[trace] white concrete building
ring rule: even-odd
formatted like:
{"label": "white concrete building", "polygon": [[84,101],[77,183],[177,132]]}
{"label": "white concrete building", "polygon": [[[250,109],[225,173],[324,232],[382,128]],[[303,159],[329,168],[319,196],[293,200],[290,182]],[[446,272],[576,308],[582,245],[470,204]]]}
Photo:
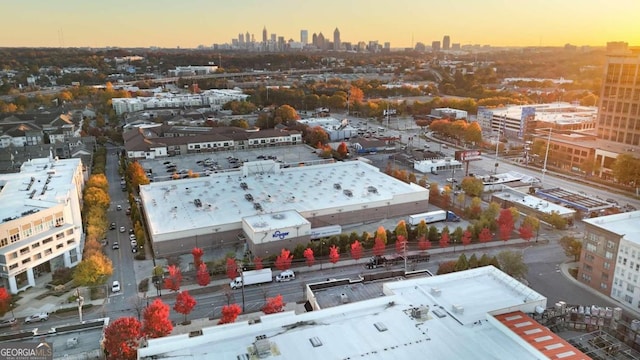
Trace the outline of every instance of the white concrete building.
{"label": "white concrete building", "polygon": [[[379,297],[298,314],[291,312],[250,316],[250,320],[205,328],[191,333],[147,340],[138,350],[138,359],[170,358],[175,360],[214,357],[218,359],[417,359],[516,359],[520,360],[549,359],[589,359],[584,354],[528,316],[546,307],[546,298],[493,267],[489,266],[439,276],[408,279],[383,284]],[[314,303],[314,294],[307,285],[308,298]]]}
{"label": "white concrete building", "polygon": [[195,246],[210,247],[247,237],[247,246],[255,255],[267,256],[284,247],[292,249],[299,243],[306,244],[309,240],[313,229],[330,225],[342,225],[402,216],[427,211],[429,190],[415,184],[407,184],[385,174],[375,167],[359,161],[343,162],[282,168],[280,163],[271,160],[244,162],[241,168],[211,174],[204,177],[153,183],[139,187],[149,234],[157,256],[186,253]]}
{"label": "white concrete building", "polygon": [[310,127],[314,127],[318,126],[325,130],[328,136],[330,141],[339,141],[353,137],[358,134],[358,129],[350,125],[347,119],[339,120],[332,117],[327,117],[325,118],[311,118],[298,120],[299,123],[305,124]]}
{"label": "white concrete building", "polygon": [[42,273],[51,272],[63,267],[72,267],[78,264],[82,258],[83,240],[83,228],[81,216],[82,192],[85,180],[81,161],[77,159],[56,160],[48,158],[31,160],[23,164],[19,173],[0,175],[0,201],[3,205],[0,209],[0,275],[3,284],[11,293],[15,294],[35,285],[37,277]]}
{"label": "white concrete building", "polygon": [[161,92],[155,93],[153,97],[119,98],[112,99],[112,105],[117,115],[129,112],[141,111],[147,109],[177,108],[184,107],[195,107],[208,106],[214,109],[220,109],[226,103],[230,101],[246,101],[249,95],[243,94],[242,90],[238,89],[210,89],[197,94],[186,93],[182,94],[175,94],[171,92]]}

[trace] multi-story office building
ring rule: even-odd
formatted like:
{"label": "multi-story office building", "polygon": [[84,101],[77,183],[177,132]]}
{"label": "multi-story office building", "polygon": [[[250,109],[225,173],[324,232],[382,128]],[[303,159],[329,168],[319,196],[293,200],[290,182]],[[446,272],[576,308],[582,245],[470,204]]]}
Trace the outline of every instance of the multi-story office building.
{"label": "multi-story office building", "polygon": [[607,43],[607,55],[604,74],[604,81],[601,89],[599,114],[596,128],[598,138],[615,142],[637,148],[640,143],[640,49],[629,49],[626,42]]}
{"label": "multi-story office building", "polygon": [[578,280],[598,291],[617,300],[624,305],[636,309],[640,309],[640,284],[639,280],[640,268],[640,211],[634,211],[584,220],[585,226],[585,234],[578,271]]}
{"label": "multi-story office building", "polygon": [[440,41],[433,41],[432,44],[432,51],[436,52],[440,51]]}
{"label": "multi-story office building", "polygon": [[300,33],[300,42],[301,42],[303,46],[308,44],[308,30],[303,29]]}
{"label": "multi-story office building", "polygon": [[442,46],[443,50],[449,50],[450,48],[450,37],[449,35],[445,35],[443,38]]}
{"label": "multi-story office building", "polygon": [[23,164],[19,173],[0,175],[0,200],[3,205],[0,210],[0,284],[14,294],[36,285],[37,279],[40,275],[53,272],[57,269],[76,266],[81,261],[84,238],[81,211],[82,190],[85,180],[81,159],[58,160],[51,158],[33,159]]}
{"label": "multi-story office building", "polygon": [[336,50],[336,51],[341,49],[341,43],[340,32],[338,28],[337,27],[334,31],[333,38],[333,49]]}

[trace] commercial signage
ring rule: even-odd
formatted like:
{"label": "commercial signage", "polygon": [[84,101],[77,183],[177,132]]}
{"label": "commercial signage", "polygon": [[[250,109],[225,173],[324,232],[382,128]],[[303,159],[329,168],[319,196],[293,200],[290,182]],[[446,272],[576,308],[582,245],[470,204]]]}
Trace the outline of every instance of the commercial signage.
{"label": "commercial signage", "polygon": [[454,154],[455,159],[462,162],[467,161],[472,161],[481,160],[481,151],[479,150],[463,150],[461,151],[455,151],[455,156]]}
{"label": "commercial signage", "polygon": [[277,230],[273,233],[272,238],[277,238],[281,240],[285,239],[289,234],[289,232],[282,232],[278,230]]}

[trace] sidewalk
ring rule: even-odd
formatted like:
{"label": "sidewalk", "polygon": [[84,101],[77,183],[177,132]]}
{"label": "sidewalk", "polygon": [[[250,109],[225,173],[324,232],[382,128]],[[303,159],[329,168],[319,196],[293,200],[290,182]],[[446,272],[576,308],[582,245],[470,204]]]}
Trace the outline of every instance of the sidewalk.
{"label": "sidewalk", "polygon": [[[431,256],[431,262],[434,262],[434,257],[445,256],[451,254],[460,254],[464,251],[481,251],[484,249],[490,249],[498,247],[504,247],[520,245],[533,245],[536,243],[532,240],[528,241],[519,238],[506,241],[494,241],[486,243],[478,243],[465,246],[460,245],[431,249],[427,251]],[[326,258],[320,265],[317,260],[313,266],[308,266],[304,265],[290,268],[298,274],[358,265],[363,266],[368,261],[369,257],[364,257],[356,261],[351,258],[346,259],[347,254],[341,254],[343,258],[335,264],[330,263]],[[204,287],[197,284],[181,285],[181,291],[190,291],[198,289],[228,285],[230,281],[226,276],[225,278],[212,280],[209,285]],[[149,284],[149,290],[145,293],[140,293],[141,297],[155,298],[157,295],[153,284]],[[152,269],[154,265],[140,264],[135,269]],[[163,290],[163,296],[169,293],[169,290]],[[538,242],[542,244],[549,241],[545,239]],[[144,279],[145,276],[141,276],[140,280]],[[143,274],[151,274],[150,271]],[[138,272],[135,277],[138,278]],[[149,259],[147,262],[152,263]],[[161,262],[157,262],[159,266]]]}

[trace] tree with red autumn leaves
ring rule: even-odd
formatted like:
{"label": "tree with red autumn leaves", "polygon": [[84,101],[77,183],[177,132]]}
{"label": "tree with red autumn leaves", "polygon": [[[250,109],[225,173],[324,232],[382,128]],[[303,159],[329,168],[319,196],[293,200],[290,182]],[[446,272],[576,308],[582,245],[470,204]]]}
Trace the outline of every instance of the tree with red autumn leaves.
{"label": "tree with red autumn leaves", "polygon": [[509,239],[511,234],[514,229],[514,223],[513,214],[511,209],[502,209],[499,214],[497,221],[499,228],[500,240],[506,241]]}
{"label": "tree with red autumn leaves", "polygon": [[233,280],[239,276],[238,270],[238,266],[235,259],[228,257],[226,261],[226,273],[229,279]]}
{"label": "tree with red autumn leaves", "polygon": [[363,248],[361,243],[357,240],[356,240],[351,244],[350,249],[351,257],[357,262],[362,256],[363,252]]}
{"label": "tree with red autumn leaves", "polygon": [[347,145],[345,142],[341,142],[336,150],[340,157],[342,159],[346,158],[349,152],[348,149]]}
{"label": "tree with red autumn leaves", "polygon": [[176,298],[176,302],[174,305],[173,309],[177,312],[184,315],[184,322],[186,322],[187,316],[193,309],[197,303],[195,299],[187,291],[183,291],[178,294]]}
{"label": "tree with red autumn leaves", "polygon": [[199,269],[199,267],[202,262],[203,251],[201,248],[195,247],[194,247],[191,252],[193,256],[194,265],[195,269]]}
{"label": "tree with red autumn leaves", "polygon": [[1,289],[0,287],[0,317],[10,310],[11,306],[11,295],[7,292],[6,288],[2,287]]}
{"label": "tree with red autumn leaves", "polygon": [[418,248],[421,250],[425,251],[431,248],[431,243],[424,235],[420,237],[418,241]]}
{"label": "tree with red autumn leaves", "polygon": [[221,312],[222,312],[222,316],[218,323],[219,324],[224,324],[231,323],[235,322],[238,316],[242,311],[241,307],[239,305],[235,304],[230,304],[232,305],[227,305],[223,306]]}
{"label": "tree with red autumn leaves", "polygon": [[304,258],[306,259],[306,263],[309,267],[313,266],[313,265],[315,261],[313,250],[310,248],[306,248],[303,253]]}
{"label": "tree with red autumn leaves", "polygon": [[289,269],[291,266],[293,256],[288,249],[283,248],[281,251],[280,255],[277,256],[275,263],[276,268],[282,271]]}
{"label": "tree with red autumn leaves", "polygon": [[522,225],[521,225],[519,229],[519,234],[521,238],[527,241],[529,241],[533,236],[533,228],[530,223],[526,223]]}
{"label": "tree with red autumn leaves", "polygon": [[197,283],[201,286],[207,286],[210,282],[210,275],[206,264],[205,263],[201,263],[198,268],[196,276]]}
{"label": "tree with red autumn leaves", "polygon": [[385,251],[385,244],[383,239],[378,237],[376,237],[374,241],[373,252],[375,256],[383,256]]}
{"label": "tree with red autumn leaves", "polygon": [[144,309],[143,316],[143,320],[142,333],[148,338],[157,338],[169,335],[173,329],[173,326],[169,317],[170,311],[169,306],[157,298],[149,306]]}
{"label": "tree with red autumn leaves", "polygon": [[135,317],[122,317],[113,321],[105,328],[104,335],[104,348],[107,359],[122,360],[132,360],[137,359],[137,349],[139,344],[139,340],[142,336],[142,325]]}
{"label": "tree with red autumn leaves", "polygon": [[492,239],[492,235],[489,229],[490,228],[484,227],[481,231],[478,236],[478,240],[482,243],[485,243],[491,240]]}
{"label": "tree with red autumn leaves", "polygon": [[283,301],[282,295],[278,295],[274,297],[268,298],[267,297],[265,305],[263,306],[261,310],[266,314],[271,314],[275,313],[282,312],[285,304]]}
{"label": "tree with red autumn leaves", "polygon": [[174,265],[170,265],[168,268],[169,275],[164,279],[164,288],[176,292],[180,289],[182,278],[182,276],[180,268]]}
{"label": "tree with red autumn leaves", "polygon": [[259,270],[263,269],[263,265],[262,258],[255,256],[253,260],[255,270]]}
{"label": "tree with red autumn leaves", "polygon": [[445,232],[443,231],[440,238],[439,243],[440,247],[442,248],[446,248],[449,244],[450,240],[450,236],[448,232]]}
{"label": "tree with red autumn leaves", "polygon": [[329,249],[329,256],[330,262],[334,264],[338,262],[340,257],[339,250],[335,245],[332,245]]}
{"label": "tree with red autumn leaves", "polygon": [[461,241],[464,247],[470,244],[472,240],[472,234],[469,230],[465,230],[462,235]]}
{"label": "tree with red autumn leaves", "polygon": [[404,253],[406,249],[404,248],[407,246],[407,242],[406,237],[402,235],[398,235],[396,240],[395,247],[396,253]]}

